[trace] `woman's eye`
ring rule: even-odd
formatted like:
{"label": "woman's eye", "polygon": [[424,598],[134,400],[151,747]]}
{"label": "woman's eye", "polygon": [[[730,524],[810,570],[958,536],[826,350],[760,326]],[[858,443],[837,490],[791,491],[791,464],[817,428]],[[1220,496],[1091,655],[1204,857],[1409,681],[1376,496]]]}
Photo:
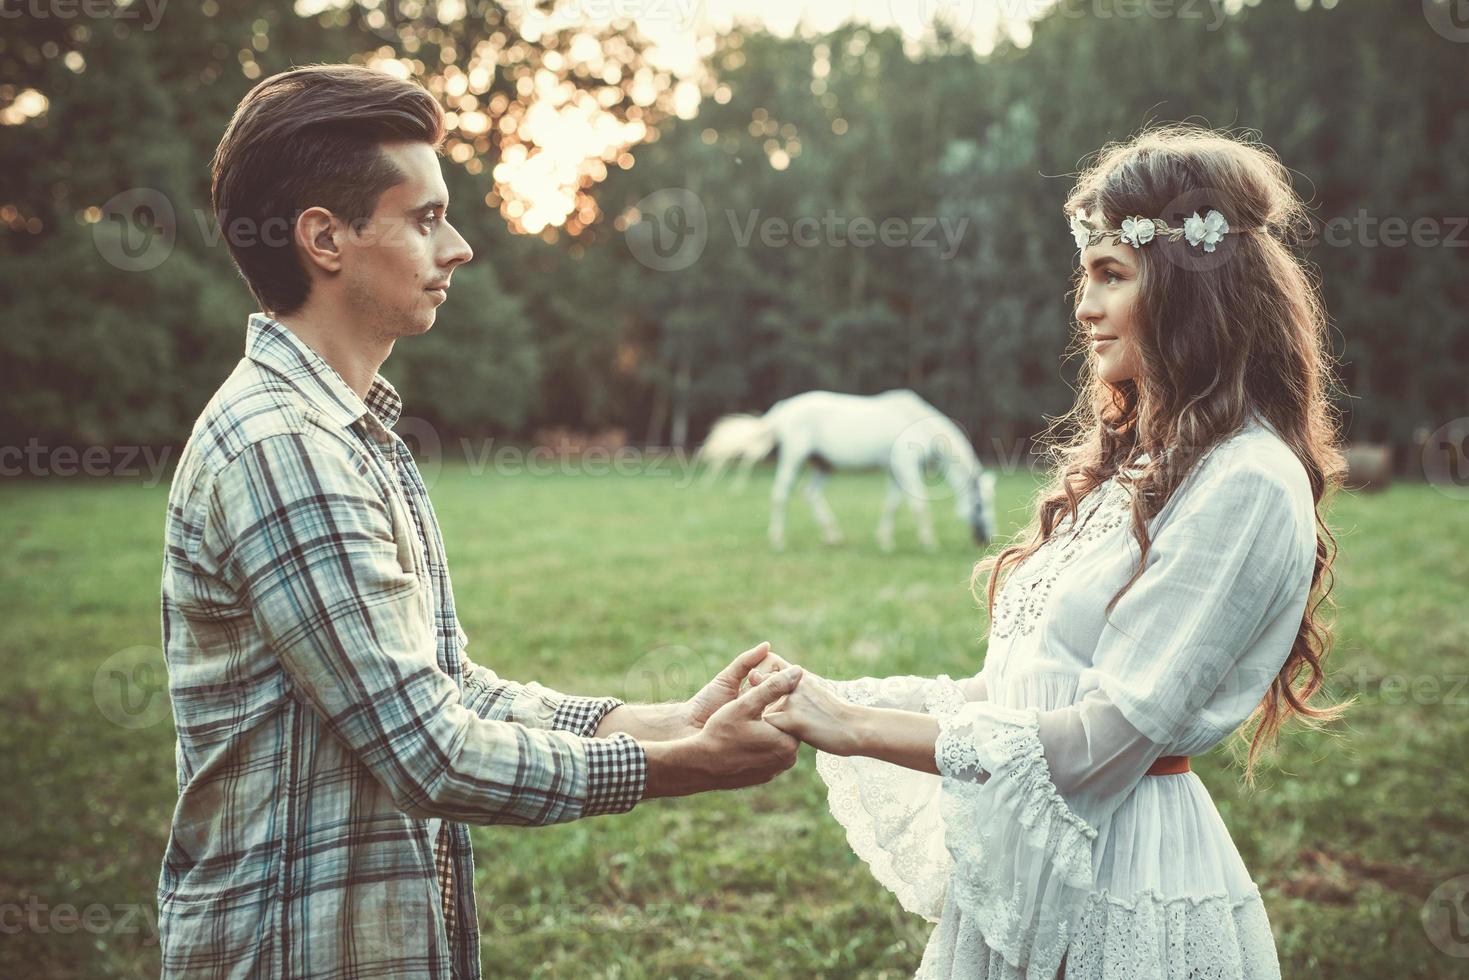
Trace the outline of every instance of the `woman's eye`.
{"label": "woman's eye", "polygon": [[1114,272],[1109,270],[1105,273],[1108,284],[1121,281],[1120,277]]}

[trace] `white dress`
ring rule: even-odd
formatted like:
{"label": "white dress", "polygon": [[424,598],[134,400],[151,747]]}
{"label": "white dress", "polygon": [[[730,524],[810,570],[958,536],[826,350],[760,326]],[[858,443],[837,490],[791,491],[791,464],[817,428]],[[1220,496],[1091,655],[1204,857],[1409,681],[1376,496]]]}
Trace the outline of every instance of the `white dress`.
{"label": "white dress", "polygon": [[828,785],[830,806],[856,852],[904,907],[935,922],[917,977],[986,980],[1053,980],[1065,955],[1066,980],[1279,980],[1279,960],[1262,900],[1206,788],[1196,774],[1145,775],[1158,756],[1203,754],[1237,729],[1257,706],[1288,656],[1307,603],[1316,549],[1314,502],[1305,468],[1269,424],[1255,417],[1208,452],[1149,526],[1152,543],[1146,569],[1104,621],[1104,606],[1135,569],[1139,548],[1131,532],[1127,483],[1114,477],[1083,500],[1075,523],[1063,517],[1048,542],[1009,576],[997,598],[976,701],[946,676],[873,678],[831,683],[848,701],[932,713],[938,718],[937,777],[871,759],[818,754],[817,769]]}

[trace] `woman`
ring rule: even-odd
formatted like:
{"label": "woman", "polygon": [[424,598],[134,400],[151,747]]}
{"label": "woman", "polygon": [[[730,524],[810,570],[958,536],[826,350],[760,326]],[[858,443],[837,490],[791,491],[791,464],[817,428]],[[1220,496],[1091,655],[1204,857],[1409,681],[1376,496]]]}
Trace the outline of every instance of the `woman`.
{"label": "woman", "polygon": [[936,922],[918,973],[922,978],[1260,980],[1281,976],[1271,929],[1259,894],[1206,789],[1187,762],[1257,720],[1244,769],[1251,785],[1258,752],[1293,713],[1314,727],[1346,709],[1310,707],[1332,636],[1316,613],[1327,595],[1335,544],[1317,509],[1343,475],[1335,419],[1328,404],[1323,309],[1304,270],[1282,241],[1304,215],[1283,167],[1265,149],[1205,130],[1167,126],[1104,150],[1065,203],[1082,259],[1074,313],[1091,347],[1069,442],[1055,447],[1056,479],[1043,490],[1027,540],[979,563],[971,586],[988,569],[989,646],[980,674],[963,681],[909,677],[832,682],[807,672],[797,689],[768,711],[766,720],[814,745],[833,811],[856,851],[907,908]]}

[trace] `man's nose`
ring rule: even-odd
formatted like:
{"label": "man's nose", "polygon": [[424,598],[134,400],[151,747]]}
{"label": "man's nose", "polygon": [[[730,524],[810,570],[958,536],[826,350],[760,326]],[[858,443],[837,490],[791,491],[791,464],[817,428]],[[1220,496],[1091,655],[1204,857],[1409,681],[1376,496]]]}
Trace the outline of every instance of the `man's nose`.
{"label": "man's nose", "polygon": [[448,253],[443,260],[444,265],[450,268],[456,267],[472,259],[474,253],[465,239],[451,226],[453,233],[453,242],[450,246]]}

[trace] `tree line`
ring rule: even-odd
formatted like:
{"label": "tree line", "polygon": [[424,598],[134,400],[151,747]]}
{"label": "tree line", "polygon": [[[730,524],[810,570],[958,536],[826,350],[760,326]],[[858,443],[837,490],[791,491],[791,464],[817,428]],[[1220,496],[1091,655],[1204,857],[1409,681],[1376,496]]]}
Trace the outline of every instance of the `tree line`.
{"label": "tree line", "polygon": [[[1267,3],[1192,16],[1179,4],[1152,16],[1098,16],[1114,4],[1060,5],[981,56],[965,39],[941,32],[922,45],[855,23],[821,36],[776,36],[747,25],[719,36],[707,52],[697,115],[672,112],[666,75],[654,100],[633,91],[644,48],[632,31],[605,31],[600,39],[629,69],[589,80],[568,68],[572,30],[519,39],[505,13],[479,7],[467,24],[386,31],[359,8],[316,16],[171,6],[155,31],[43,17],[20,18],[0,43],[0,214],[0,372],[0,443],[176,444],[240,354],[251,301],[207,219],[209,157],[235,103],[259,77],[295,65],[389,49],[436,78],[482,43],[519,51],[499,64],[482,95],[490,107],[525,93],[525,74],[552,69],[581,85],[620,90],[608,111],[648,125],[630,160],[582,189],[597,213],[585,226],[519,234],[503,216],[492,170],[506,149],[494,125],[444,162],[459,226],[475,249],[430,334],[401,343],[383,372],[404,392],[408,412],[444,434],[524,438],[541,428],[624,429],[632,441],[660,445],[696,443],[713,418],[815,387],[857,392],[912,387],[965,425],[984,455],[1036,432],[1070,405],[1072,241],[1059,206],[1085,155],[1151,121],[1183,120],[1251,131],[1280,154],[1316,214],[1317,234],[1302,247],[1325,294],[1351,437],[1408,444],[1417,433],[1469,413],[1469,228],[1469,101],[1464,97],[1469,41],[1435,29],[1419,0]],[[166,261],[139,269],[147,228],[107,227],[95,207],[139,187],[161,195],[174,212]],[[46,111],[26,119],[20,92],[44,92]]]}

